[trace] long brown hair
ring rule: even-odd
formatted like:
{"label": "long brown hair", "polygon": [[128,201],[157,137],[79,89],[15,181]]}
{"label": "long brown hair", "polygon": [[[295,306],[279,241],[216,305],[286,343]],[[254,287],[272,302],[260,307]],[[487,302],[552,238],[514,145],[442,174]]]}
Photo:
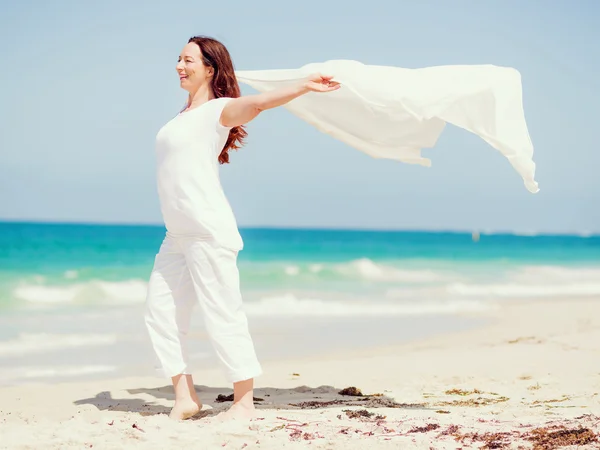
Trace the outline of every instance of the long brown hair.
{"label": "long brown hair", "polygon": [[[220,42],[212,38],[203,36],[194,36],[189,39],[188,43],[195,42],[199,47],[203,58],[203,62],[205,66],[213,68],[214,73],[212,78],[211,87],[215,98],[227,97],[236,98],[241,96],[239,85],[236,78],[233,64],[229,53],[226,47]],[[218,158],[221,164],[229,163],[229,150],[236,150],[242,146],[247,135],[244,126],[236,126],[231,129],[227,140]]]}

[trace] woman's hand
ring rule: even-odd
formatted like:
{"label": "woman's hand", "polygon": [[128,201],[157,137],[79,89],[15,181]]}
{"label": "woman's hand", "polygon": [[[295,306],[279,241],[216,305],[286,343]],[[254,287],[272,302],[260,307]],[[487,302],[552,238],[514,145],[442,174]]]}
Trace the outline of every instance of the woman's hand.
{"label": "woman's hand", "polygon": [[314,73],[305,79],[304,86],[307,90],[315,92],[329,92],[334,91],[340,88],[341,84],[339,82],[333,81],[333,76],[329,75],[325,75],[318,73]]}

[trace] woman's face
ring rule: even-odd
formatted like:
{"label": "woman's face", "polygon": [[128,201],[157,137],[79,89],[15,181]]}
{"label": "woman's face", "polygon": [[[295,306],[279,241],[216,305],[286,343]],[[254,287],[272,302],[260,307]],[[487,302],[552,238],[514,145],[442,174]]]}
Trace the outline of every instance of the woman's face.
{"label": "woman's face", "polygon": [[188,92],[195,92],[201,86],[209,81],[213,73],[213,69],[204,65],[202,55],[199,47],[196,43],[191,42],[184,47],[178,59],[176,69],[179,75],[180,81],[180,86]]}

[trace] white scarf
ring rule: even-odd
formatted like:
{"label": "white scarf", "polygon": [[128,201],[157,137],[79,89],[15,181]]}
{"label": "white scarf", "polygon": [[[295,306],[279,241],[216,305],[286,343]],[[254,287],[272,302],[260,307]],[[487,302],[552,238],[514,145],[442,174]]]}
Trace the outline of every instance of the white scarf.
{"label": "white scarf", "polygon": [[523,110],[520,72],[512,68],[484,65],[441,66],[418,69],[367,65],[352,60],[333,60],[322,63],[312,63],[296,69],[249,71],[236,71],[238,82],[246,84],[261,92],[269,91],[298,81],[313,73],[332,75],[342,86],[339,90],[325,94],[312,92],[297,98],[284,106],[294,114],[320,130],[373,157],[393,159],[407,163],[430,166],[432,161],[421,156],[421,149],[434,146],[447,122],[476,134],[504,155],[522,178],[527,189],[533,193],[540,191],[534,177],[533,147],[528,132]]}

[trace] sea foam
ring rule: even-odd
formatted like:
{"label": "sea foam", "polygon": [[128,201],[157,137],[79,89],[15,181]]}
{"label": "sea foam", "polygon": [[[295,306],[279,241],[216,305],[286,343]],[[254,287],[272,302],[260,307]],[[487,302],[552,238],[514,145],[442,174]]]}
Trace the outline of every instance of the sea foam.
{"label": "sea foam", "polygon": [[116,343],[117,339],[115,335],[109,334],[50,334],[44,333],[28,334],[22,333],[15,338],[4,341],[0,341],[0,356],[12,356],[60,350],[71,348],[93,346],[112,345]]}
{"label": "sea foam", "polygon": [[249,316],[305,316],[320,317],[397,316],[428,315],[439,314],[454,314],[462,312],[473,312],[489,310],[495,306],[490,303],[484,303],[472,300],[407,302],[397,303],[381,301],[373,302],[365,302],[330,300],[315,298],[302,298],[290,293],[277,296],[265,297],[259,300],[245,303],[245,309]]}
{"label": "sea foam", "polygon": [[56,286],[37,284],[23,284],[16,287],[13,291],[13,297],[20,300],[24,300],[33,303],[47,304],[58,303],[71,303],[75,302],[90,303],[136,303],[143,302],[146,296],[147,290],[147,282],[140,280],[130,280],[121,282],[93,281]]}

